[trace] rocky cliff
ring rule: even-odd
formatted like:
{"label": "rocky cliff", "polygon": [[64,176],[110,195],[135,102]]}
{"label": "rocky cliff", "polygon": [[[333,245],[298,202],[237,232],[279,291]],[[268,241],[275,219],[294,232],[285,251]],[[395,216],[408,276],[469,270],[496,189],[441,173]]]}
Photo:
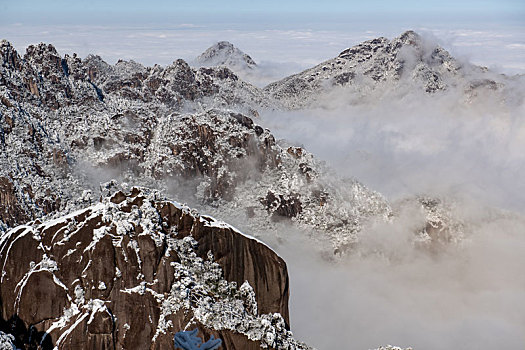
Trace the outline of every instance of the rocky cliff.
{"label": "rocky cliff", "polygon": [[288,277],[284,261],[266,245],[241,233],[230,226],[174,202],[162,199],[156,191],[134,188],[126,192],[119,191],[95,204],[54,220],[45,222],[36,221],[12,229],[0,237],[1,283],[0,291],[1,319],[0,329],[4,334],[11,334],[11,340],[18,348],[67,349],[173,349],[173,336],[176,332],[197,327],[201,335],[221,338],[223,349],[254,349],[258,348],[307,349],[305,345],[293,339],[288,326]]}

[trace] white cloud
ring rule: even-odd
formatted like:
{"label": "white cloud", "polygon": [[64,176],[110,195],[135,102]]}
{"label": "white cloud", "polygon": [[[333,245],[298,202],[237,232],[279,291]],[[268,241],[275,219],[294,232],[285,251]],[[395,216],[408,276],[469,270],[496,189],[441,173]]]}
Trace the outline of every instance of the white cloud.
{"label": "white cloud", "polygon": [[[293,63],[296,71],[303,69],[335,56],[341,51],[362,41],[380,36],[395,37],[407,28],[431,32],[444,41],[445,47],[452,50],[455,54],[465,56],[477,63],[489,66],[498,66],[500,70],[510,72],[525,72],[525,50],[520,28],[503,27],[487,30],[449,28],[444,25],[408,28],[399,24],[380,30],[385,26],[378,24],[378,29],[372,31],[367,28],[330,30],[296,29],[229,29],[226,23],[223,27],[215,28],[189,23],[165,24],[135,26],[114,24],[110,25],[61,25],[49,26],[25,24],[21,26],[7,25],[0,25],[1,34],[22,52],[28,45],[43,41],[54,44],[58,50],[67,53],[76,52],[82,57],[91,53],[103,55],[104,59],[113,64],[119,59],[132,59],[147,65],[159,64],[166,65],[178,58],[192,59],[216,42],[222,40],[230,41],[250,55],[258,62],[277,64],[285,63],[289,66]],[[289,74],[290,70],[282,73]]]}

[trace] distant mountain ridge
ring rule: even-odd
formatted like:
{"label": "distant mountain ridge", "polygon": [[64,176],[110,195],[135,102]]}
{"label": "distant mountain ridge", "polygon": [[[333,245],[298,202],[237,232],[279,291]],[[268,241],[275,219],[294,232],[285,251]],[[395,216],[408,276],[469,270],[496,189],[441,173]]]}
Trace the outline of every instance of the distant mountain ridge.
{"label": "distant mountain ridge", "polygon": [[298,109],[311,107],[324,98],[331,99],[329,94],[341,91],[343,96],[356,103],[376,90],[399,90],[409,92],[421,91],[431,94],[445,91],[452,88],[457,88],[463,91],[466,100],[475,96],[479,90],[488,89],[498,93],[503,89],[505,77],[491,72],[484,68],[457,60],[435,42],[427,39],[411,30],[391,40],[382,37],[366,41],[343,51],[335,58],[328,60],[302,72],[272,83],[265,87],[264,91],[287,108]]}
{"label": "distant mountain ridge", "polygon": [[[458,60],[434,40],[410,30],[391,40],[381,37],[369,40],[342,51],[338,56],[298,73],[270,83],[261,90],[270,105],[278,108],[293,109],[309,108],[318,104],[324,99],[344,97],[351,103],[361,103],[374,93],[380,93],[394,90],[400,93],[424,92],[429,94],[444,92],[454,89],[460,90],[467,102],[486,92],[504,99],[505,86],[511,78],[492,72],[488,69]],[[238,49],[232,43],[221,41],[210,47],[195,60],[196,66],[225,66],[243,78],[255,82],[258,76],[262,73],[251,57]]]}

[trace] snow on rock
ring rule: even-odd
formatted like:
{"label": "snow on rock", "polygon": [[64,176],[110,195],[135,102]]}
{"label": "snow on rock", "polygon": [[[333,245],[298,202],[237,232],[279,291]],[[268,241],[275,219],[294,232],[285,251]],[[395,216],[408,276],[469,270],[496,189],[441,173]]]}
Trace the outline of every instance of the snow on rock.
{"label": "snow on rock", "polygon": [[253,69],[256,65],[255,61],[248,55],[243,52],[227,41],[220,41],[210,47],[195,59],[195,62],[201,66],[226,66],[234,71],[238,70]]}
{"label": "snow on rock", "polygon": [[28,346],[45,340],[50,348],[63,349],[77,348],[98,349],[106,347],[127,349],[144,348],[171,348],[174,334],[189,327],[198,327],[201,333],[221,338],[225,349],[275,348],[280,349],[309,349],[306,345],[294,339],[289,329],[288,303],[289,283],[284,261],[265,245],[244,236],[230,226],[199,215],[195,210],[165,199],[156,191],[133,187],[128,192],[121,190],[101,199],[101,202],[52,221],[13,228],[2,235],[0,243],[0,264],[3,278],[0,288],[0,303],[4,317],[11,317],[6,323],[17,322],[37,336],[15,333],[7,335]]}
{"label": "snow on rock", "polygon": [[17,349],[14,343],[15,339],[13,335],[4,333],[5,332],[0,331],[0,350],[15,350]]}
{"label": "snow on rock", "polygon": [[[383,94],[393,94],[400,95],[422,91],[429,94],[443,92],[450,89],[458,89],[465,102],[471,101],[484,89],[491,90],[494,95],[504,93],[504,87],[510,80],[487,69],[457,60],[435,42],[412,31],[408,31],[391,40],[382,37],[366,41],[343,51],[336,57],[321,63],[311,68],[268,85],[263,89],[273,98],[280,101],[285,108],[296,109],[324,106],[328,100],[332,107],[339,102],[358,104],[372,102]],[[504,95],[500,95],[503,101]]]}
{"label": "snow on rock", "polygon": [[[142,160],[159,117],[182,111],[201,111],[205,108],[217,107],[243,111],[251,115],[257,115],[256,108],[269,105],[264,94],[259,89],[244,82],[226,68],[203,68],[195,71],[182,60],[178,60],[168,67],[144,67],[134,62],[121,61],[112,67],[94,55],[82,60],[75,55],[61,58],[52,45],[41,44],[29,46],[24,56],[19,55],[10,43],[4,40],[0,45],[0,174],[0,229],[57,212],[70,212],[73,208],[83,207],[92,203],[96,189],[92,177],[106,177],[95,168],[102,163],[108,167],[123,167],[132,168]],[[90,163],[78,154],[90,155]]]}

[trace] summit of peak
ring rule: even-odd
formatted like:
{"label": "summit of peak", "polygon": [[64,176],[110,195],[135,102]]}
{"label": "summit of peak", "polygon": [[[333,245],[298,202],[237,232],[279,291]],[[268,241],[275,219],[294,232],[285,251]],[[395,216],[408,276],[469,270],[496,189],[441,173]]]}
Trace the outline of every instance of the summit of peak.
{"label": "summit of peak", "polygon": [[13,46],[9,41],[5,39],[1,39],[0,42],[0,47],[11,47]]}
{"label": "summit of peak", "polygon": [[217,47],[219,49],[234,49],[235,47],[231,42],[227,41],[220,41],[211,47]]}
{"label": "summit of peak", "polygon": [[407,30],[399,36],[399,39],[407,41],[415,40],[419,40],[421,39],[421,35],[416,32],[412,30]]}
{"label": "summit of peak", "polygon": [[29,56],[34,56],[46,54],[51,54],[55,56],[59,56],[59,55],[54,45],[41,42],[41,43],[34,45],[29,45],[26,50],[26,55]]}
{"label": "summit of peak", "polygon": [[210,47],[195,59],[196,63],[201,66],[217,66],[221,65],[236,69],[251,69],[256,66],[255,61],[248,55],[236,47],[231,43],[227,41],[219,41]]}

